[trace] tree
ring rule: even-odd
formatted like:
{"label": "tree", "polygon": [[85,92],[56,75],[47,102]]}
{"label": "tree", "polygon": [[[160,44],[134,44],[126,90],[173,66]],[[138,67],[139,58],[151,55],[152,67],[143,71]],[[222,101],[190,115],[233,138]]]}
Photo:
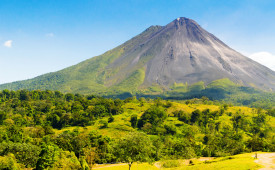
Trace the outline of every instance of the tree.
{"label": "tree", "polygon": [[188,123],[190,119],[190,117],[187,113],[182,111],[183,110],[176,110],[178,111],[174,111],[173,113],[175,117],[178,117],[178,121],[179,120],[185,123]]}
{"label": "tree", "polygon": [[167,117],[167,115],[165,111],[162,107],[153,106],[151,107],[147,110],[144,113],[141,117],[138,122],[138,127],[141,128],[147,123],[153,124],[151,125],[155,127],[158,126],[164,122],[164,121]]}
{"label": "tree", "polygon": [[167,124],[165,125],[164,126],[165,130],[166,128],[166,134],[176,135],[175,134],[177,133],[176,126],[173,124]]}
{"label": "tree", "polygon": [[192,112],[190,121],[193,123],[194,123],[201,120],[202,116],[202,115],[201,111],[197,109],[198,110],[196,110]]}
{"label": "tree", "polygon": [[137,123],[138,121],[137,116],[138,115],[135,114],[131,115],[131,121],[130,119],[131,125],[134,129],[135,128],[137,127]]}
{"label": "tree", "polygon": [[108,121],[104,120],[101,120],[98,122],[102,125],[100,127],[101,129],[108,128]]}
{"label": "tree", "polygon": [[146,134],[138,132],[134,132],[127,134],[124,138],[120,139],[116,146],[117,156],[119,160],[123,162],[127,162],[129,166],[129,170],[130,170],[133,163],[136,162],[153,162],[153,146],[151,141],[146,135]]}
{"label": "tree", "polygon": [[264,123],[265,125],[266,118],[266,114],[261,110],[263,109],[259,108],[257,110],[257,115],[252,118],[253,122],[259,127],[261,127]]}
{"label": "tree", "polygon": [[26,90],[21,90],[20,93],[20,98],[18,99],[23,100],[30,100],[29,92]]}
{"label": "tree", "polygon": [[46,169],[52,167],[55,162],[56,160],[57,162],[58,149],[59,149],[58,147],[54,145],[49,145],[46,144],[42,145],[42,150],[39,156],[39,158],[36,165],[36,169],[39,170]]}
{"label": "tree", "polygon": [[97,159],[98,159],[98,153],[96,151],[96,147],[87,147],[83,149],[84,153],[85,160],[86,160],[88,165],[90,169],[92,169],[94,164],[95,164]]}
{"label": "tree", "polygon": [[65,96],[66,101],[73,101],[74,99],[74,95],[70,93],[67,93]]}
{"label": "tree", "polygon": [[238,129],[239,129],[242,123],[243,119],[243,115],[238,112],[231,118],[231,119],[233,123],[233,127],[236,133],[238,133]]}
{"label": "tree", "polygon": [[10,153],[9,154],[2,157],[1,155],[0,158],[0,169],[7,170],[11,169],[15,170],[24,169],[24,166],[21,164],[17,163],[17,161],[14,155]]}
{"label": "tree", "polygon": [[24,143],[2,142],[0,145],[0,156],[8,154],[6,153],[10,153],[14,154],[14,155],[18,162],[19,162],[25,165],[26,168],[30,167],[34,167],[38,159],[39,153],[40,153],[40,149],[38,146],[30,144]]}
{"label": "tree", "polygon": [[95,117],[103,117],[107,115],[108,115],[107,112],[107,110],[104,105],[97,105],[93,108],[92,113]]}
{"label": "tree", "polygon": [[112,116],[111,115],[108,119],[108,123],[110,123],[114,121],[114,117]]}

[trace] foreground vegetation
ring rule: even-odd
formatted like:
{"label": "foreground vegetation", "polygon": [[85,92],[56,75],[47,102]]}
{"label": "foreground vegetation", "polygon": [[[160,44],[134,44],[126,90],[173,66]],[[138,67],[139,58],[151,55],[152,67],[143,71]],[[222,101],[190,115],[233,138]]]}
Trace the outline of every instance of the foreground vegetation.
{"label": "foreground vegetation", "polygon": [[[77,94],[63,94],[57,91],[14,91],[2,90],[0,96],[0,169],[19,169],[24,168],[47,169],[90,169],[96,164],[120,162],[124,162],[130,167],[134,167],[136,162],[147,162],[152,163],[156,161],[186,159],[203,156],[208,157],[224,157],[252,151],[275,151],[275,109],[264,110],[260,108],[253,108],[243,107],[212,101],[205,97],[198,99],[179,101],[172,101],[162,100],[158,98],[153,100],[143,98],[137,99],[133,97],[124,100],[103,98],[95,96],[84,96]],[[211,163],[209,166],[215,165]]]}

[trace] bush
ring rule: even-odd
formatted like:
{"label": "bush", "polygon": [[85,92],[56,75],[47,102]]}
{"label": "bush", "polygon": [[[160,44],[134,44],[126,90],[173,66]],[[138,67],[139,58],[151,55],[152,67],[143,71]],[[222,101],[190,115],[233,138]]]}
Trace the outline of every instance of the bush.
{"label": "bush", "polygon": [[176,126],[172,124],[166,125],[168,124],[164,125],[165,131],[166,129],[166,134],[168,134],[175,135],[177,132]]}
{"label": "bush", "polygon": [[138,128],[142,128],[146,123],[150,123],[153,126],[158,126],[162,124],[167,117],[167,114],[162,107],[159,107],[154,106],[150,107],[148,110],[147,109],[141,117],[138,122]]}
{"label": "bush", "polygon": [[10,169],[15,170],[24,169],[24,166],[20,164],[18,164],[14,155],[13,154],[9,154],[3,157],[0,156],[0,169],[8,169],[6,170]]}
{"label": "bush", "polygon": [[137,127],[137,125],[138,119],[136,114],[135,114],[131,116],[131,121],[130,119],[131,125],[134,129],[135,128]]}
{"label": "bush", "polygon": [[108,126],[108,122],[104,120],[100,120],[100,122],[99,122],[101,125],[100,129],[101,128],[104,129],[102,128],[107,128]]}
{"label": "bush", "polygon": [[24,143],[19,143],[7,142],[9,143],[4,142],[0,144],[0,155],[5,155],[8,153],[12,153],[18,162],[23,164],[27,167],[34,167],[38,158],[40,152],[40,148],[38,146],[30,144]]}
{"label": "bush", "polygon": [[178,117],[178,120],[183,121],[181,122],[188,123],[190,119],[189,113],[188,115],[187,113],[182,111],[183,110],[177,110],[179,111],[174,111],[173,113],[175,117]]}
{"label": "bush", "polygon": [[165,103],[164,107],[169,108],[173,106],[172,102],[168,101],[166,101],[166,105]]}
{"label": "bush", "polygon": [[177,160],[166,160],[168,161],[164,161],[164,164],[163,162],[162,167],[166,168],[170,168],[179,167],[180,166],[180,162]]}
{"label": "bush", "polygon": [[114,121],[114,117],[112,116],[108,118],[108,123],[110,123]]}

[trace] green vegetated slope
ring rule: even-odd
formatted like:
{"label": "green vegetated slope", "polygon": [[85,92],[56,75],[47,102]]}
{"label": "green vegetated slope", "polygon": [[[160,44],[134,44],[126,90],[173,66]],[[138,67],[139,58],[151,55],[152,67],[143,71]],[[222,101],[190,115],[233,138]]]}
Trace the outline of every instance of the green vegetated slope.
{"label": "green vegetated slope", "polygon": [[227,102],[231,103],[235,105],[245,105],[255,107],[270,108],[274,107],[275,99],[275,92],[265,92],[255,88],[242,86],[235,83],[226,78],[222,79],[216,80],[207,85],[202,82],[197,83],[189,86],[186,84],[176,84],[170,88],[173,90],[164,92],[163,95],[160,95],[161,97],[169,99],[185,99],[200,98],[204,96],[208,97],[212,100],[218,100]]}
{"label": "green vegetated slope", "polygon": [[[0,92],[0,169],[5,168],[13,169],[17,168],[58,169],[88,169],[98,164],[120,162],[130,164],[134,162],[153,162],[194,158],[199,157],[226,157],[207,162],[204,167],[230,167],[230,160],[236,163],[240,161],[238,157],[227,158],[230,156],[247,152],[258,151],[275,152],[275,112],[274,108],[268,110],[230,105],[216,101],[212,101],[205,97],[182,101],[170,101],[159,99],[150,99],[130,97],[124,100],[103,98],[92,95],[88,96],[76,95],[70,93],[64,94],[57,91],[11,91],[5,90]],[[194,168],[204,166],[194,161]],[[243,161],[252,162],[246,156]],[[254,168],[256,164],[252,163],[248,168]],[[172,163],[166,163],[167,166]]]}
{"label": "green vegetated slope", "polygon": [[176,99],[180,100],[185,99],[200,98],[204,95],[212,100],[222,100],[233,103],[235,105],[244,105],[267,108],[272,106],[272,103],[275,102],[275,93],[271,92],[266,92],[250,87],[245,87],[234,83],[227,78],[216,80],[207,85],[202,81],[191,85],[181,83],[172,85],[169,90],[157,84],[148,87],[143,85],[144,81],[146,68],[142,67],[126,75],[122,75],[118,78],[107,75],[114,74],[111,70],[106,69],[106,66],[113,60],[124,53],[121,46],[110,52],[108,52],[102,56],[96,57],[76,65],[55,73],[51,73],[40,76],[34,79],[3,85],[0,86],[0,89],[11,89],[15,90],[20,89],[34,90],[39,89],[44,90],[49,89],[54,90],[58,90],[62,92],[68,92],[84,94],[93,94],[108,97],[125,99],[125,98],[133,96],[142,97],[150,97],[152,98],[161,97],[165,99]]}
{"label": "green vegetated slope", "polygon": [[15,90],[22,89],[32,90],[37,89],[44,90],[48,89],[55,90],[60,90],[64,92],[69,92],[92,93],[96,91],[102,91],[106,89],[102,80],[101,74],[104,72],[104,68],[115,58],[119,56],[122,53],[121,48],[117,48],[102,55],[103,56],[98,56],[80,63],[71,67],[65,69],[54,73],[49,73],[29,80],[11,83],[11,84],[2,85],[0,89],[11,89]]}
{"label": "green vegetated slope", "polygon": [[[23,81],[19,81],[11,83],[0,85],[0,90],[8,89],[11,90],[27,89],[28,90],[58,90],[64,92],[68,92],[85,94],[89,94],[94,93],[99,94],[111,92],[118,90],[118,92],[122,91],[126,91],[131,93],[135,92],[144,81],[144,63],[150,59],[150,55],[143,57],[135,67],[131,68],[127,68],[127,71],[122,71],[130,64],[127,58],[122,60],[118,63],[114,63],[115,59],[121,58],[128,53],[137,44],[138,44],[147,37],[160,28],[159,26],[152,26],[139,35],[135,37],[121,45],[107,52],[102,55],[91,58],[78,64],[64,69],[60,71],[55,72],[42,75],[35,78]],[[135,53],[131,55],[135,57]]]}

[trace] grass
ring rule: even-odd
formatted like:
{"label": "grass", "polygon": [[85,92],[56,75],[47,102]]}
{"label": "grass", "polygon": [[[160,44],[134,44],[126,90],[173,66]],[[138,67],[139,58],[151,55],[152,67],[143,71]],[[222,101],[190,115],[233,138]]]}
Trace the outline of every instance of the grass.
{"label": "grass", "polygon": [[[127,164],[107,164],[109,165],[98,166],[92,169],[107,170],[127,170],[129,169],[129,165]],[[148,164],[149,163],[140,163],[142,164],[133,163],[132,168],[131,166],[131,170],[158,170],[158,168],[156,166]]]}
{"label": "grass", "polygon": [[129,92],[129,91],[132,92],[137,90],[137,86],[138,88],[143,82],[145,77],[145,73],[144,69],[139,69],[134,72],[128,77],[120,83],[112,88],[114,88],[114,90],[119,90]]}
{"label": "grass", "polygon": [[262,166],[254,162],[254,158],[252,156],[255,154],[253,153],[247,153],[245,154],[241,154],[233,156],[226,157],[216,158],[212,160],[206,161],[194,161],[195,163],[195,165],[185,165],[175,168],[169,168],[169,170],[202,170],[200,169],[209,170],[221,169],[226,170],[232,170],[236,169],[241,170],[254,169],[258,169],[262,167]]}
{"label": "grass", "polygon": [[[162,166],[161,169],[174,170],[217,170],[215,169],[232,170],[236,169],[241,170],[254,169],[258,169],[264,167],[254,162],[255,159],[252,157],[255,153],[244,153],[246,154],[241,154],[233,156],[216,158],[206,161],[201,161],[198,159],[192,159],[192,161],[194,165],[187,165],[189,161],[190,160],[177,160],[179,166],[178,167],[170,168],[165,168]],[[106,165],[102,165],[95,167],[95,169],[114,170],[128,170],[129,168],[128,164],[110,164]],[[140,164],[134,163],[132,166],[131,170],[156,170],[159,169],[155,166],[145,163]],[[163,163],[160,163],[161,165],[168,161],[163,161]]]}
{"label": "grass", "polygon": [[207,85],[207,88],[217,88],[228,89],[238,86],[238,85],[231,81],[227,78],[223,79],[216,80]]}
{"label": "grass", "polygon": [[191,92],[200,91],[204,89],[205,89],[205,85],[203,81],[199,81],[199,82],[193,84],[189,86],[188,87],[188,91]]}

